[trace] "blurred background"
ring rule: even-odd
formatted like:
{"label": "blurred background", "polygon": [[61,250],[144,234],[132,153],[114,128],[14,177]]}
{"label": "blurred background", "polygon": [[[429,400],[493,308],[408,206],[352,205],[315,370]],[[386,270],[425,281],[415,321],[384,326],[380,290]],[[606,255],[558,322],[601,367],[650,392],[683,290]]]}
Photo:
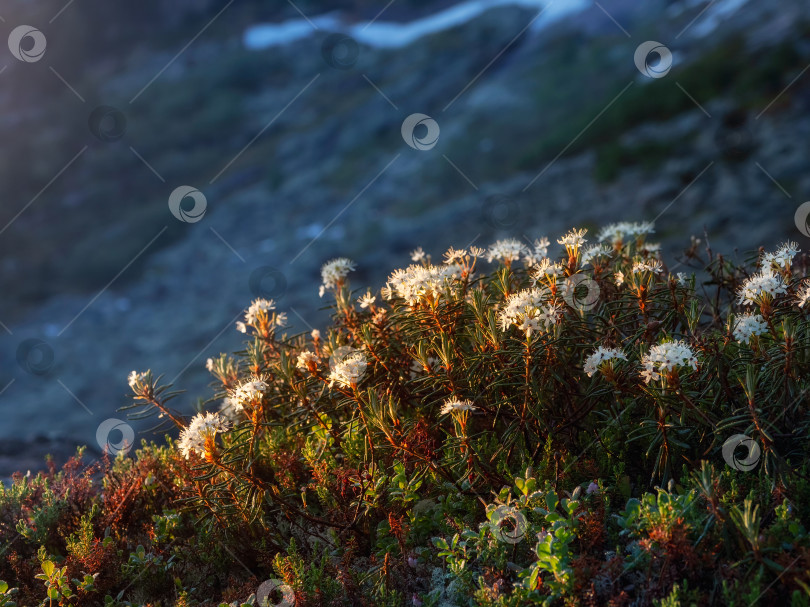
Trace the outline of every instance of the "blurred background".
{"label": "blurred background", "polygon": [[[188,392],[173,403],[188,414],[197,397],[209,398],[207,357],[240,349],[244,337],[233,325],[254,297],[274,298],[289,315],[291,333],[323,327],[329,316],[318,294],[320,264],[337,255],[357,260],[353,286],[380,288],[392,269],[410,264],[409,252],[421,245],[437,259],[449,246],[486,245],[498,237],[555,238],[575,225],[591,229],[618,220],[653,220],[670,269],[694,234],[729,255],[791,239],[809,245],[794,224],[794,210],[810,197],[810,7],[806,0],[600,0],[300,0],[273,3],[245,0],[5,0],[0,7],[0,31],[10,42],[0,50],[0,262],[3,290],[0,312],[0,476],[40,467],[45,452],[63,460],[81,442],[97,453],[96,428],[126,402],[128,372],[149,368]],[[170,209],[169,198],[197,189]]]}

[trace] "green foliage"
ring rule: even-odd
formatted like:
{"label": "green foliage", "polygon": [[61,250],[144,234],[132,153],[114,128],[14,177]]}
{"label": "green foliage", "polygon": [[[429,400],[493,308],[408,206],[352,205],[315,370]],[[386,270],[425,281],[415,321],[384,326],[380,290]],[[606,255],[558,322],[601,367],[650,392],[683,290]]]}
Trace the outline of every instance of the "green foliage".
{"label": "green foliage", "polygon": [[[0,575],[10,580],[0,599],[28,605],[180,605],[250,603],[263,580],[276,579],[301,607],[313,605],[376,605],[497,606],[582,604],[747,605],[764,599],[777,604],[806,605],[810,592],[810,538],[806,393],[810,386],[810,321],[802,304],[809,298],[805,260],[790,244],[756,257],[756,270],[692,246],[683,256],[693,275],[670,274],[647,237],[652,225],[619,223],[600,232],[598,247],[585,247],[583,230],[561,237],[564,253],[549,259],[546,242],[500,241],[488,250],[449,250],[442,265],[427,258],[393,274],[380,293],[349,289],[350,260],[338,259],[325,265],[323,291],[334,295],[334,323],[323,334],[287,335],[285,314],[267,300],[254,300],[239,327],[248,336],[243,351],[210,359],[214,396],[190,420],[173,407],[181,395],[149,371],[130,375],[134,416],[152,416],[177,427],[179,435],[83,470],[79,459],[35,477],[18,477],[0,493],[0,536],[9,553]],[[483,256],[495,263],[486,273]]]}

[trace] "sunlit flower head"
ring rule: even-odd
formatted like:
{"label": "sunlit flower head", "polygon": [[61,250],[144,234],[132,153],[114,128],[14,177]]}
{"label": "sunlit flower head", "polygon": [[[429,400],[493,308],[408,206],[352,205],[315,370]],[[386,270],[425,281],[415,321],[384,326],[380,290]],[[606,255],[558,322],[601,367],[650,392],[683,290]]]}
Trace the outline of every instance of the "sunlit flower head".
{"label": "sunlit flower head", "polygon": [[261,380],[252,380],[242,384],[231,393],[231,397],[233,401],[233,406],[238,410],[259,404],[268,388],[267,383]]}
{"label": "sunlit flower head", "polygon": [[421,302],[433,301],[444,295],[454,282],[460,279],[463,272],[461,266],[454,264],[441,266],[425,265],[412,265],[405,269],[399,269],[393,272],[388,280],[388,285],[382,290],[383,296],[390,300],[395,294],[402,298],[411,306]]}
{"label": "sunlit flower head", "polygon": [[478,409],[473,405],[472,401],[459,399],[454,397],[445,401],[440,412],[443,416],[455,411],[473,411]]}
{"label": "sunlit flower head", "polygon": [[565,247],[569,255],[576,253],[587,241],[583,236],[587,233],[587,229],[573,229],[564,236],[557,240],[557,242]]}
{"label": "sunlit flower head", "polygon": [[772,273],[771,271],[766,270],[752,276],[745,281],[739,292],[739,298],[738,303],[745,305],[759,304],[763,298],[771,298],[781,293],[786,293],[786,286],[780,275]]}
{"label": "sunlit flower head", "polygon": [[788,269],[794,258],[800,251],[796,242],[785,242],[774,252],[768,252],[763,255],[760,266],[763,272],[769,272],[775,270]]}
{"label": "sunlit flower head", "polygon": [[370,293],[366,293],[365,295],[361,296],[358,300],[359,305],[363,309],[367,308],[373,305],[376,301],[376,297]]}
{"label": "sunlit flower head", "polygon": [[319,291],[320,296],[323,296],[326,290],[338,288],[343,282],[348,273],[356,268],[355,263],[351,260],[347,258],[335,258],[325,263],[321,269],[322,284]]}
{"label": "sunlit flower head", "polygon": [[630,241],[634,241],[638,238],[654,232],[654,225],[650,222],[617,222],[609,225],[603,228],[598,234],[597,239],[601,242],[608,242],[615,248],[619,248]]}
{"label": "sunlit flower head", "polygon": [[508,265],[515,261],[519,260],[527,251],[527,247],[520,241],[516,239],[503,239],[496,242],[490,246],[487,255],[487,261],[491,262],[496,261]]}
{"label": "sunlit flower head", "polygon": [[620,349],[614,348],[606,348],[602,346],[599,346],[596,351],[589,356],[587,358],[584,365],[584,371],[590,378],[597,371],[602,363],[615,359],[627,360],[626,356]]}
{"label": "sunlit flower head", "polygon": [[319,360],[317,356],[311,351],[305,350],[298,355],[296,364],[297,368],[304,370],[311,370],[317,367]]}
{"label": "sunlit flower head", "polygon": [[365,355],[359,351],[355,351],[339,361],[335,362],[329,375],[330,388],[336,383],[343,387],[350,388],[357,385],[362,377],[366,369],[367,363]]}
{"label": "sunlit flower head", "polygon": [[548,296],[547,289],[532,288],[520,291],[509,296],[499,314],[499,324],[502,330],[505,331],[513,325],[530,337],[534,334],[548,331],[561,321],[562,311],[557,307],[546,301]]}
{"label": "sunlit flower head", "polygon": [[192,453],[196,453],[201,456],[205,456],[207,442],[213,440],[217,433],[225,432],[229,429],[230,425],[226,419],[219,413],[205,412],[207,413],[199,413],[193,417],[188,426],[181,431],[178,443],[178,448],[185,458],[189,459]]}
{"label": "sunlit flower head", "polygon": [[697,357],[688,344],[681,340],[677,340],[653,345],[648,353],[642,359],[641,363],[643,367],[641,374],[646,383],[657,380],[677,369],[689,367],[696,371],[697,367]]}

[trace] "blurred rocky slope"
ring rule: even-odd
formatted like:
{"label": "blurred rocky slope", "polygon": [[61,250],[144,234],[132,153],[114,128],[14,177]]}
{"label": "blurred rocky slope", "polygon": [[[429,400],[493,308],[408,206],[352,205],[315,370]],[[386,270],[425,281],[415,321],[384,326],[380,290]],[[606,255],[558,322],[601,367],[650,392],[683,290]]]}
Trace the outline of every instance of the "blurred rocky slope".
{"label": "blurred rocky slope", "polygon": [[[152,368],[190,393],[175,404],[190,409],[193,397],[207,395],[206,357],[242,346],[233,322],[255,295],[273,296],[287,310],[294,332],[323,324],[326,317],[317,294],[319,265],[331,256],[348,256],[359,262],[352,284],[380,286],[392,268],[409,263],[408,252],[420,244],[437,258],[450,245],[486,244],[498,236],[554,237],[573,226],[593,227],[620,219],[656,219],[657,233],[669,259],[704,229],[714,249],[729,251],[803,238],[793,226],[793,212],[810,194],[810,11],[806,1],[602,2],[542,28],[529,27],[538,12],[524,6],[499,7],[458,26],[392,51],[360,45],[355,63],[343,70],[323,50],[329,32],[319,30],[291,44],[254,52],[243,47],[243,32],[258,22],[302,18],[292,6],[272,9],[253,3],[187,2],[151,2],[128,6],[84,0],[53,18],[62,6],[33,9],[24,2],[3,13],[5,30],[30,22],[49,36],[45,59],[28,65],[7,57],[0,100],[2,206],[0,210],[0,264],[4,288],[0,319],[9,329],[0,333],[1,437],[56,436],[93,443],[97,426],[123,404],[129,370]],[[178,222],[167,210],[168,193],[184,183],[198,187],[209,200],[206,216],[194,225]],[[642,77],[633,62],[634,49],[647,39],[660,41],[673,51],[673,70],[660,80]],[[434,117],[442,131],[436,148],[420,152],[405,145],[400,130],[403,119],[416,111]],[[295,4],[309,17],[336,9],[346,23],[374,19],[382,5],[359,2]],[[118,109],[126,122],[123,137],[102,142],[87,125],[92,111],[101,104]],[[453,3],[395,2],[385,19],[414,20]],[[21,357],[20,345],[33,338],[44,341],[54,363]]]}

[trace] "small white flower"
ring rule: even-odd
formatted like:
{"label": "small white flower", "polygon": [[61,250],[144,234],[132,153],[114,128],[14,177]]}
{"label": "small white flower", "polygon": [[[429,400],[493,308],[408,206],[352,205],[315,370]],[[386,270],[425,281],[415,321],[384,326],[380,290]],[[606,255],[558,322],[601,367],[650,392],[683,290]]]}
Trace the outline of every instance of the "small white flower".
{"label": "small white flower", "polygon": [[308,370],[310,365],[313,364],[317,365],[318,361],[318,357],[312,352],[307,350],[298,355],[296,367],[303,370]]}
{"label": "small white flower", "polygon": [[457,249],[450,247],[444,254],[445,263],[450,264],[457,263],[463,261],[465,256],[467,255],[467,251],[464,249]]}
{"label": "small white flower", "polygon": [[521,241],[514,239],[504,239],[498,241],[490,246],[487,256],[487,262],[497,261],[506,264],[510,264],[514,261],[520,260],[518,259],[527,252],[527,247]]}
{"label": "small white flower", "polygon": [[460,400],[454,397],[445,401],[445,402],[440,412],[441,415],[445,415],[455,411],[473,411],[478,409],[473,405],[472,401],[466,400]]}
{"label": "small white flower", "polygon": [[797,299],[798,307],[803,308],[810,300],[810,284],[805,286],[803,290],[797,294]]}
{"label": "small white flower", "polygon": [[499,313],[499,324],[503,331],[514,325],[526,333],[529,338],[534,332],[548,331],[560,321],[562,315],[560,309],[545,301],[547,297],[547,289],[532,288],[520,291],[509,296]]}
{"label": "small white flower", "polygon": [[229,424],[236,424],[242,417],[241,412],[243,409],[242,405],[229,396],[226,396],[220,405],[219,412]]}
{"label": "small white flower", "polygon": [[410,253],[411,260],[415,262],[419,262],[425,259],[426,255],[421,246],[415,250]]}
{"label": "small white flower", "polygon": [[130,388],[134,390],[146,380],[148,372],[138,372],[133,370],[128,377],[128,383]]}
{"label": "small white flower", "polygon": [[660,252],[661,247],[661,243],[643,243],[639,248],[639,250],[645,252],[649,254],[654,254]]}
{"label": "small white flower", "polygon": [[319,330],[315,329],[313,329],[311,333],[311,336],[314,341],[316,341],[320,340],[321,336],[321,334]]}
{"label": "small white flower", "polygon": [[782,244],[776,252],[770,253],[765,253],[761,261],[761,270],[764,272],[770,272],[775,269],[789,268],[795,255],[801,251],[798,248],[798,244],[794,242],[787,242]]}
{"label": "small white flower", "polygon": [[245,323],[241,321],[237,321],[236,324],[236,330],[242,333],[247,333],[247,327]]}
{"label": "small white flower", "polygon": [[655,274],[659,274],[663,271],[661,262],[657,260],[649,260],[645,261],[638,261],[633,264],[632,271],[635,275],[636,274],[644,272],[649,272]]}
{"label": "small white flower", "polygon": [[685,287],[689,286],[689,279],[685,273],[683,272],[677,272],[676,277],[678,284]]}
{"label": "small white flower", "polygon": [[607,256],[611,254],[611,249],[603,245],[596,244],[585,248],[582,253],[581,260],[582,266],[586,265],[601,256]]}
{"label": "small white flower", "polygon": [[369,307],[374,304],[376,300],[376,296],[374,296],[369,293],[359,297],[358,302],[361,308],[364,309]]}
{"label": "small white flower", "polygon": [[646,383],[659,379],[665,374],[682,367],[691,367],[693,371],[697,369],[697,359],[691,348],[682,339],[653,345],[648,353],[642,359],[641,363],[644,368],[641,374]]}
{"label": "small white flower", "polygon": [[403,299],[412,306],[420,302],[438,299],[462,276],[462,269],[458,264],[437,266],[431,265],[412,265],[405,269],[395,270],[388,279],[388,285],[382,290],[383,296],[389,299],[395,294]]}
{"label": "small white flower", "polygon": [[532,276],[535,284],[538,282],[542,282],[555,283],[557,278],[563,274],[563,268],[560,263],[552,262],[548,259],[544,257],[533,269]]}
{"label": "small white flower", "polygon": [[238,410],[245,408],[245,405],[253,406],[261,402],[265,391],[268,389],[268,384],[261,380],[253,380],[245,383],[234,390],[231,395],[233,407]]}
{"label": "small white flower", "polygon": [[353,261],[347,258],[335,258],[325,263],[321,269],[322,284],[319,290],[321,298],[327,289],[335,289],[340,285],[349,272],[354,270],[356,267]]}
{"label": "small white flower", "polygon": [[625,277],[623,272],[622,271],[618,271],[614,273],[614,280],[616,285],[619,286],[623,285],[625,281]]}
{"label": "small white flower", "polygon": [[206,368],[209,372],[213,372],[215,367],[214,359],[210,358],[209,357],[206,361]]}
{"label": "small white flower", "polygon": [[194,416],[188,426],[181,431],[178,443],[178,447],[187,460],[193,452],[203,456],[205,455],[205,446],[206,440],[211,439],[218,433],[227,431],[230,425],[226,419],[218,413],[206,412],[208,413],[200,413]]}
{"label": "small white flower", "polygon": [[245,315],[245,324],[252,325],[257,321],[260,315],[268,315],[271,311],[275,310],[275,302],[272,300],[260,299],[253,300]]}
{"label": "small white flower", "polygon": [[654,225],[650,222],[638,222],[634,223],[628,222],[619,222],[607,226],[601,230],[597,237],[600,242],[610,242],[614,248],[618,248],[622,246],[631,238],[637,238],[654,232]]}
{"label": "small white flower", "polygon": [[570,251],[576,251],[587,242],[584,236],[587,231],[586,229],[573,229],[556,241],[563,246]]}
{"label": "small white flower", "polygon": [[365,355],[361,352],[355,351],[344,359],[334,364],[329,376],[331,388],[335,383],[348,388],[356,385],[364,374],[367,364]]}
{"label": "small white flower", "polygon": [[584,365],[584,371],[590,378],[596,372],[602,363],[614,359],[618,359],[627,360],[626,356],[620,349],[614,348],[606,348],[602,346],[599,346],[596,351],[589,356],[587,358]]}
{"label": "small white flower", "polygon": [[744,314],[737,317],[733,330],[733,334],[736,340],[747,344],[751,337],[761,335],[767,332],[768,327],[763,317],[759,314]]}
{"label": "small white flower", "polygon": [[751,276],[743,285],[740,290],[738,303],[745,305],[749,305],[757,303],[763,297],[773,297],[778,294],[786,292],[786,287],[780,275],[774,274],[770,271],[762,271],[761,273]]}

